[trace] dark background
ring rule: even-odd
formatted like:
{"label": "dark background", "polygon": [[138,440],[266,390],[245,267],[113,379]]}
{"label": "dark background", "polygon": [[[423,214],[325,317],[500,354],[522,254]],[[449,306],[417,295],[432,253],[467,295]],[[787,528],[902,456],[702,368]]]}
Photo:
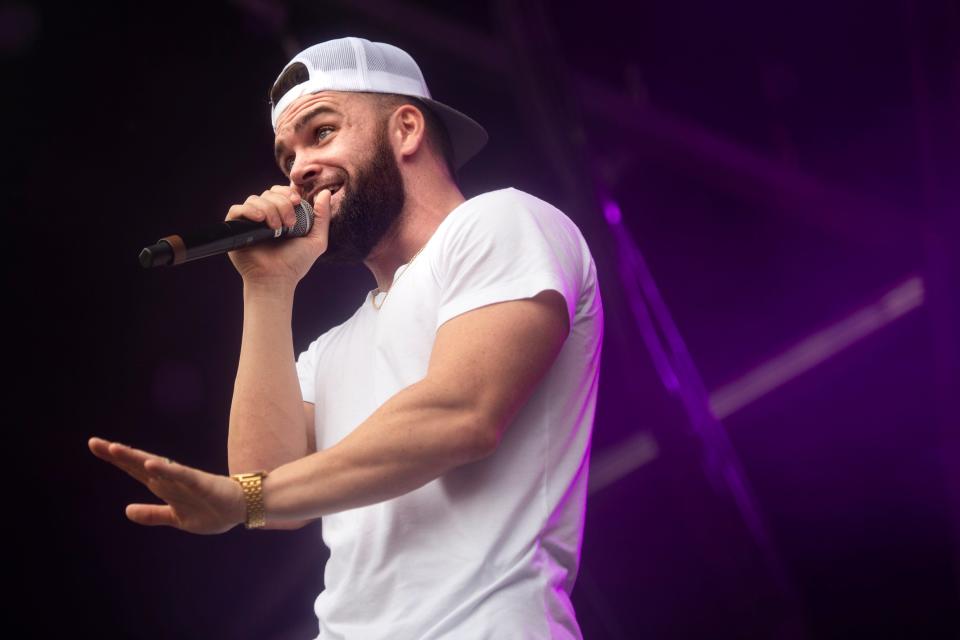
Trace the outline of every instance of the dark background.
{"label": "dark background", "polygon": [[[272,161],[267,89],[293,53],[318,41],[350,35],[396,44],[418,60],[434,97],[472,115],[490,131],[490,144],[458,175],[465,196],[512,185],[556,204],[580,225],[597,261],[607,320],[582,567],[572,598],[586,638],[955,638],[960,636],[960,426],[957,419],[958,157],[960,11],[953,2],[707,2],[654,0],[628,10],[617,3],[243,1],[136,4],[3,4],[0,15],[4,67],[9,337],[13,353],[9,384],[12,514],[16,614],[37,637],[84,632],[132,638],[231,637],[314,638],[313,600],[322,586],[324,559],[319,522],[298,531],[231,532],[214,538],[134,525],[123,516],[126,503],[153,500],[145,488],[88,453],[88,436],[116,439],[213,472],[226,473],[227,418],[241,341],[241,282],[226,257],[146,272],[136,263],[139,250],[159,237],[223,219],[229,206],[284,180]],[[294,314],[295,350],[347,317],[374,280],[364,268],[322,266],[301,282]],[[731,409],[718,399],[766,362],[757,379],[768,382],[783,372],[784,352],[809,363]],[[632,247],[644,260],[625,267]],[[615,203],[622,223],[607,222]]]}

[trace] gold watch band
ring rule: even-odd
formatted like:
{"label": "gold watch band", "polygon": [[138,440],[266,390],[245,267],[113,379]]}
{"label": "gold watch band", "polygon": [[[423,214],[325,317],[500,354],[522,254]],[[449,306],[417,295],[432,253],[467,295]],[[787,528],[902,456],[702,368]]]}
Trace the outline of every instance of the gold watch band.
{"label": "gold watch band", "polygon": [[243,491],[247,509],[245,528],[250,529],[266,526],[265,509],[262,487],[262,479],[268,476],[266,470],[247,473],[234,474],[230,476],[239,483]]}

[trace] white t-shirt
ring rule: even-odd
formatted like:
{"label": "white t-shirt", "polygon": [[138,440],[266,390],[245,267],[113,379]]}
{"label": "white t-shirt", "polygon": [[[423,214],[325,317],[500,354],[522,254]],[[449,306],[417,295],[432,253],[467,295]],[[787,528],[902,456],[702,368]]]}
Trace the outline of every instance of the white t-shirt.
{"label": "white t-shirt", "polygon": [[322,517],[322,536],[331,553],[325,569],[325,588],[314,601],[322,639],[553,639],[582,638],[569,597],[577,574],[585,511],[589,454],[598,383],[603,327],[603,312],[594,261],[578,227],[559,209],[523,191],[508,188],[479,195],[460,204],[443,220],[415,260],[399,268],[384,305],[378,310],[371,305],[371,290],[351,318],[323,334],[298,356],[297,368],[304,401],[315,403],[317,445],[319,450],[334,446],[398,391],[424,378],[437,329],[448,319],[483,305],[533,296],[546,289],[558,290],[566,298],[571,330],[556,361],[510,425],[494,455],[457,468],[418,489],[391,500]]}

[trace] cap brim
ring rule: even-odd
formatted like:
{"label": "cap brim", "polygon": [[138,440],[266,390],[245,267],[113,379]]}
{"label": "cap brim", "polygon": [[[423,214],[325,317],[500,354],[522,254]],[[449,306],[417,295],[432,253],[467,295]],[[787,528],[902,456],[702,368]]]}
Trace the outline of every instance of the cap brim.
{"label": "cap brim", "polygon": [[489,139],[489,135],[483,126],[468,116],[444,104],[432,99],[424,98],[419,98],[433,108],[446,127],[450,136],[453,152],[455,169],[459,169],[485,146]]}

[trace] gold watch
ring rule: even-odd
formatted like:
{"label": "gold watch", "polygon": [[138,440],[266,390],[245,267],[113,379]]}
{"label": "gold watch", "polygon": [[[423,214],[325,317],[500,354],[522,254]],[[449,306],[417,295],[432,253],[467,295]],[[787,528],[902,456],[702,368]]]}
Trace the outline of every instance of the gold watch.
{"label": "gold watch", "polygon": [[262,488],[262,479],[268,476],[266,470],[246,473],[234,474],[230,476],[239,483],[243,491],[247,510],[245,526],[247,529],[260,528],[266,524],[265,509]]}

